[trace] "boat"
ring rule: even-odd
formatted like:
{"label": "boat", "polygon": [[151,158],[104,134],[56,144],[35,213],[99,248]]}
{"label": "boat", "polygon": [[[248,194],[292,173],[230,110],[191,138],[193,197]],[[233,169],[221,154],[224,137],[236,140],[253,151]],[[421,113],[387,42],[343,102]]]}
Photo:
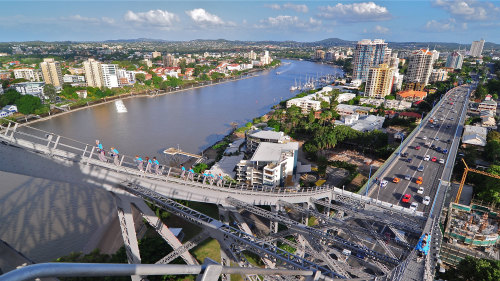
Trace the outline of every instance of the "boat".
{"label": "boat", "polygon": [[124,104],[122,100],[119,100],[115,101],[116,112],[117,111],[119,113],[124,113],[128,112],[127,109]]}
{"label": "boat", "polygon": [[297,85],[296,78],[295,80],[295,84],[294,85],[290,87],[290,91],[295,91],[299,89],[299,87]]}

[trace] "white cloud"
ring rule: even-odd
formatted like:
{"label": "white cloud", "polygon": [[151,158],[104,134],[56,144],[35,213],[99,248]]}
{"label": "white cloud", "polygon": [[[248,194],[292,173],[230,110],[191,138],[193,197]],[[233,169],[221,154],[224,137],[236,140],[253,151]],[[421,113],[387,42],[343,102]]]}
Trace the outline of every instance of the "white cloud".
{"label": "white cloud", "polygon": [[201,8],[197,8],[189,11],[186,11],[186,14],[190,16],[193,21],[199,24],[220,25],[224,24],[224,21],[219,17],[215,15],[209,13],[205,10]]}
{"label": "white cloud", "polygon": [[115,22],[115,20],[111,18],[105,17],[98,18],[88,17],[82,16],[78,14],[74,15],[66,17],[61,17],[61,20],[68,21],[75,21],[88,23],[92,23],[99,24],[99,23],[114,24]]}
{"label": "white cloud", "polygon": [[317,16],[327,19],[338,19],[343,21],[354,22],[360,22],[379,21],[388,20],[392,17],[387,8],[376,4],[373,2],[363,2],[361,3],[346,4],[338,3],[337,5],[333,6],[320,7],[320,12]]}
{"label": "white cloud", "polygon": [[500,7],[499,7],[492,3],[487,1],[465,0],[453,0],[449,1],[445,0],[437,0],[433,3],[437,6],[442,8],[447,11],[453,16],[459,19],[469,21],[481,21],[492,20],[497,19],[500,14]]}
{"label": "white cloud", "polygon": [[265,5],[265,6],[274,10],[293,10],[300,13],[307,13],[309,10],[307,5],[303,4],[297,4],[288,3],[281,5],[277,4],[273,4]]}
{"label": "white cloud", "polygon": [[157,26],[165,28],[169,28],[173,26],[175,22],[178,22],[179,20],[178,16],[165,10],[151,10],[147,12],[139,12],[135,13],[135,12],[129,10],[124,16],[125,21],[126,21],[138,24]]}
{"label": "white cloud", "polygon": [[322,21],[313,19],[312,17],[305,21],[296,16],[284,15],[280,15],[275,17],[269,17],[266,19],[260,20],[260,24],[254,26],[257,28],[260,28],[264,29],[269,28],[282,29],[286,29],[293,28],[307,30],[318,30],[322,23]]}
{"label": "white cloud", "polygon": [[281,10],[281,6],[278,4],[266,4],[265,6],[270,8],[274,10]]}
{"label": "white cloud", "polygon": [[390,30],[386,27],[380,26],[381,25],[377,25],[372,29],[373,33],[384,34],[388,33],[389,31]]}
{"label": "white cloud", "polygon": [[431,20],[426,23],[425,28],[427,31],[436,32],[446,32],[455,30],[456,26],[456,20],[452,18],[443,21]]}

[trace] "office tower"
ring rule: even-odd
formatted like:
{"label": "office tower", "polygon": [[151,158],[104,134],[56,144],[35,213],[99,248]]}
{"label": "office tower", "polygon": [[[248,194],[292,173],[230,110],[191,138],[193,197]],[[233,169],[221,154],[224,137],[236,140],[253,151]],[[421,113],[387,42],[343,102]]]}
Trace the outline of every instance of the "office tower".
{"label": "office tower", "polygon": [[52,58],[46,58],[41,64],[40,62],[40,66],[42,73],[43,78],[46,84],[51,84],[56,87],[62,87],[63,81],[63,79],[60,64]]}
{"label": "office tower", "polygon": [[410,54],[408,59],[409,61],[406,78],[409,83],[413,83],[420,84],[421,88],[428,84],[429,78],[432,71],[433,62],[433,54],[430,50],[422,49],[412,52],[414,53]]}
{"label": "office tower", "polygon": [[118,66],[115,64],[101,64],[102,74],[103,79],[104,83],[104,86],[108,88],[112,88],[119,87],[118,76]]}
{"label": "office tower", "polygon": [[390,49],[387,48],[387,43],[380,39],[376,39],[372,41],[367,39],[357,42],[356,48],[354,52],[353,67],[353,80],[359,79],[365,82],[370,68],[378,65],[385,62],[390,56]]}
{"label": "office tower", "polygon": [[470,56],[475,57],[480,57],[482,53],[485,41],[486,40],[481,39],[480,41],[473,41],[471,47],[469,54]]}
{"label": "office tower", "polygon": [[391,93],[393,78],[393,74],[396,68],[392,68],[387,64],[380,64],[380,65],[370,68],[368,74],[366,82],[365,91],[365,95],[375,98],[383,98]]}
{"label": "office tower", "polygon": [[463,55],[456,51],[454,51],[448,55],[445,67],[450,68],[456,69],[460,69],[462,68],[463,60]]}
{"label": "office tower", "polygon": [[102,73],[101,64],[99,61],[95,61],[95,60],[91,58],[89,59],[83,63],[84,69],[85,78],[89,87],[96,87],[100,88],[104,86],[103,76]]}

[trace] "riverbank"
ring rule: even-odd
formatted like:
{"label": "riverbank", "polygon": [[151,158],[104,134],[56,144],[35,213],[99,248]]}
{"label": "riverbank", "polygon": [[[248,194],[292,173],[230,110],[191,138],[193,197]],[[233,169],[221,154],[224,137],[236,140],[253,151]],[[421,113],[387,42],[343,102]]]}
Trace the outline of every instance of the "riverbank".
{"label": "riverbank", "polygon": [[225,78],[215,82],[211,81],[205,82],[201,85],[194,86],[192,83],[190,87],[180,89],[176,89],[167,91],[154,89],[143,91],[136,93],[135,92],[113,96],[105,97],[99,100],[93,101],[89,101],[85,104],[70,106],[72,105],[67,106],[67,110],[56,109],[54,112],[49,111],[49,113],[42,115],[30,115],[22,117],[19,117],[15,120],[22,125],[27,125],[47,120],[70,113],[113,102],[117,100],[124,100],[139,97],[147,97],[151,98],[156,97],[183,92],[189,90],[201,89],[201,88],[218,85],[230,82],[243,80],[257,77],[272,69],[281,66],[280,65],[269,68],[269,69],[262,69],[251,71],[246,75],[241,75],[238,77],[233,77]]}

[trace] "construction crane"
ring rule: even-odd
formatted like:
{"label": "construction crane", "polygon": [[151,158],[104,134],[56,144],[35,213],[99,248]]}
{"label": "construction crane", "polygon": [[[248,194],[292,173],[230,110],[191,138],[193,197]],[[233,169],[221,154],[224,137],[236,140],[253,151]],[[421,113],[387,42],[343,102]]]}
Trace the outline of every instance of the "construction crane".
{"label": "construction crane", "polygon": [[460,198],[463,187],[465,183],[465,180],[469,171],[472,172],[488,176],[493,178],[500,179],[500,176],[498,175],[493,174],[478,170],[469,168],[463,158],[461,159],[465,166],[464,172],[462,177],[461,181],[457,195],[455,199],[455,203],[458,203]]}

